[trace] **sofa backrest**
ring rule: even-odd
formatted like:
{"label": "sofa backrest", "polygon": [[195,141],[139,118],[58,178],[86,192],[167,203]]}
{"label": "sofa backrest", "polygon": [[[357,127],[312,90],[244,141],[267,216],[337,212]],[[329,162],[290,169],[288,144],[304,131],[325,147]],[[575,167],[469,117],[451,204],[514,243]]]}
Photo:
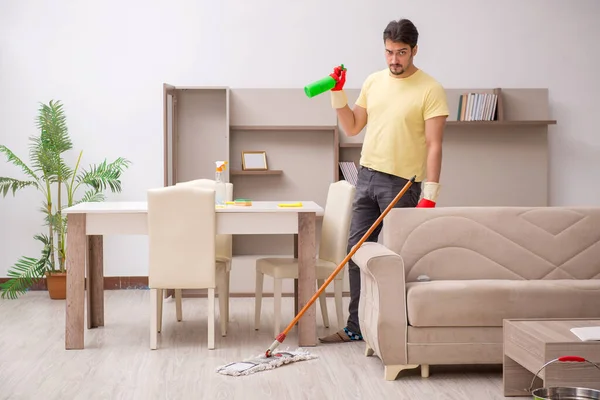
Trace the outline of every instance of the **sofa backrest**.
{"label": "sofa backrest", "polygon": [[600,207],[442,207],[433,209],[396,208],[390,211],[383,222],[383,244],[403,257],[408,282],[417,280],[418,275],[428,275],[432,280],[503,279],[529,280],[540,279],[600,279]]}

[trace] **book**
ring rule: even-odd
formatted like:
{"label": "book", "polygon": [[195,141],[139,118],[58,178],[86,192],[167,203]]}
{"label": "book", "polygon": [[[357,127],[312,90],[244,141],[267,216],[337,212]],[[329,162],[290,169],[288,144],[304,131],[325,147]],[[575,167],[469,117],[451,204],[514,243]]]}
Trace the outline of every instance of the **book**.
{"label": "book", "polygon": [[583,327],[571,328],[570,331],[577,336],[580,340],[585,341],[600,341],[600,326],[593,326],[591,327]]}
{"label": "book", "polygon": [[474,92],[470,93],[464,93],[459,98],[457,121],[492,121],[497,120],[498,94],[496,93],[481,93]]}
{"label": "book", "polygon": [[355,163],[351,161],[340,161],[339,164],[340,169],[345,180],[352,184],[352,185],[356,186],[357,180],[358,171]]}

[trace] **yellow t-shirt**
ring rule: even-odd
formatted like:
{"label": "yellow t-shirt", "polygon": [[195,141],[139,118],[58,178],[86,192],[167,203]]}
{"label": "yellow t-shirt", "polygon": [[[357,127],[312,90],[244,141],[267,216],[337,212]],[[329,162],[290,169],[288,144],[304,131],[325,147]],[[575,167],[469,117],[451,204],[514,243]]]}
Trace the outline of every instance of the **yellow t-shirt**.
{"label": "yellow t-shirt", "polygon": [[449,112],[444,88],[433,78],[421,70],[417,70],[411,77],[399,79],[391,76],[388,69],[372,73],[365,81],[356,104],[366,109],[368,116],[367,124],[361,156],[360,164],[375,170],[409,179],[416,175],[416,182],[425,180],[427,155],[425,132],[425,120],[437,116],[448,116]]}

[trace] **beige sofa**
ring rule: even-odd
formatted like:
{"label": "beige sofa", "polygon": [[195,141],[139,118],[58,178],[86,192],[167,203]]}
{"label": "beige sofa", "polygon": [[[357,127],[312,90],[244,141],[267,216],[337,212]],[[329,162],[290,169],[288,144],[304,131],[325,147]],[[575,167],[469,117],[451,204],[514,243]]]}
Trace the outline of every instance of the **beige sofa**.
{"label": "beige sofa", "polygon": [[[392,209],[383,222],[383,243],[365,243],[352,257],[361,269],[361,293],[359,316],[367,355],[377,355],[383,362],[386,380],[394,380],[402,369],[421,367],[421,376],[428,377],[430,365],[453,364],[502,364],[502,321],[508,318],[546,318],[600,317],[600,208],[522,207],[441,207],[434,209]],[[419,281],[418,276],[428,276],[430,281]]]}

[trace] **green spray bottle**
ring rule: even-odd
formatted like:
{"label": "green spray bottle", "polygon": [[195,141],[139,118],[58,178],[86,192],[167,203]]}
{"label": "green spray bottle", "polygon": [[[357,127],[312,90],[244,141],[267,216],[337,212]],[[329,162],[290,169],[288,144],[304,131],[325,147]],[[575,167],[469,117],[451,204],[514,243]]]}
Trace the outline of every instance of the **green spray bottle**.
{"label": "green spray bottle", "polygon": [[[334,88],[337,82],[335,78],[331,74],[319,80],[309,84],[304,87],[304,91],[306,95],[310,98],[318,95],[328,91]],[[346,70],[343,64],[340,65],[341,69]]]}

